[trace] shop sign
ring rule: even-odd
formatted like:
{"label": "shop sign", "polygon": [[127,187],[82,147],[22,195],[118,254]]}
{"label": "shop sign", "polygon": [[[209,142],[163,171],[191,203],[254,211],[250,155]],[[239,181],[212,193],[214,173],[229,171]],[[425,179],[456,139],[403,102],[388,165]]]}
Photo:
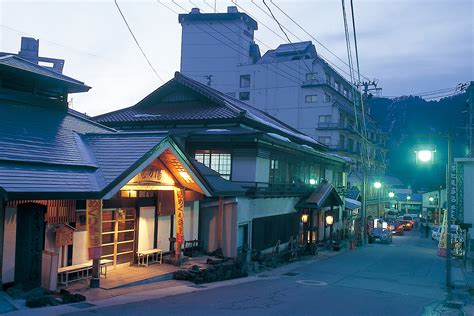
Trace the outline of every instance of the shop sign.
{"label": "shop sign", "polygon": [[88,253],[89,259],[99,259],[101,256],[101,248],[102,240],[101,236],[102,230],[102,200],[87,200],[86,209],[86,226],[88,238]]}
{"label": "shop sign", "polygon": [[451,166],[449,176],[449,192],[448,190],[449,198],[448,196],[449,202],[449,215],[452,221],[458,217],[457,210],[457,186],[456,175],[457,177],[456,170],[456,164],[452,163]]}
{"label": "shop sign", "polygon": [[153,165],[150,165],[136,175],[128,184],[148,184],[152,183],[155,184],[174,185],[174,181],[170,174],[161,168]]}
{"label": "shop sign", "polygon": [[71,245],[73,244],[73,240],[74,232],[75,229],[67,225],[65,225],[58,227],[55,231],[55,243],[56,247]]}
{"label": "shop sign", "polygon": [[184,239],[184,190],[180,189],[174,189],[175,210],[176,232],[176,243],[177,251],[182,243],[183,245]]}

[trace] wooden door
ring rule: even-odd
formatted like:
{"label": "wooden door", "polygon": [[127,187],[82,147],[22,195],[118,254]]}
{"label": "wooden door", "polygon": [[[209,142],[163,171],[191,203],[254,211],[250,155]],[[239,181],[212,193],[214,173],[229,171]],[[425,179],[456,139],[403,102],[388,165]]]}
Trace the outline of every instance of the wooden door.
{"label": "wooden door", "polygon": [[132,262],[134,257],[135,234],[136,220],[136,210],[131,208],[129,209],[125,209],[103,210],[102,221],[102,259],[108,259],[113,260],[114,265]]}
{"label": "wooden door", "polygon": [[41,286],[42,254],[44,247],[45,219],[46,206],[34,203],[18,204],[17,211],[17,223],[14,279],[16,284],[26,290]]}

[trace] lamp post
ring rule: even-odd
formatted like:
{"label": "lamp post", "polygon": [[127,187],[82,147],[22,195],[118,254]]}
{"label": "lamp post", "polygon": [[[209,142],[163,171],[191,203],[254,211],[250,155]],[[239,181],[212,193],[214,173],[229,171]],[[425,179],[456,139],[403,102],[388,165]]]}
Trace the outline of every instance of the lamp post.
{"label": "lamp post", "polygon": [[382,185],[383,184],[379,181],[377,181],[373,184],[375,189],[377,189],[378,196],[377,211],[377,216],[379,219],[380,215],[380,207],[381,197],[380,193]]}
{"label": "lamp post", "polygon": [[[447,198],[447,220],[446,227],[447,225],[446,234],[447,241],[446,244],[446,286],[449,292],[451,290],[452,286],[451,252],[451,234],[450,229],[452,216],[455,215],[451,213],[451,200]],[[442,136],[447,137],[447,154],[448,154],[446,166],[446,188],[448,193],[449,182],[449,178],[452,167],[451,168],[452,160],[452,139],[451,130],[447,134]],[[434,158],[434,150],[421,149],[423,150],[415,151],[416,155],[416,159],[422,163],[426,163],[433,162]],[[438,200],[440,201],[440,194]],[[440,206],[440,202],[438,203]]]}
{"label": "lamp post", "polygon": [[332,226],[334,222],[334,218],[331,214],[327,215],[325,219],[326,221],[326,225],[330,226],[330,246],[332,246],[332,239],[333,231]]}

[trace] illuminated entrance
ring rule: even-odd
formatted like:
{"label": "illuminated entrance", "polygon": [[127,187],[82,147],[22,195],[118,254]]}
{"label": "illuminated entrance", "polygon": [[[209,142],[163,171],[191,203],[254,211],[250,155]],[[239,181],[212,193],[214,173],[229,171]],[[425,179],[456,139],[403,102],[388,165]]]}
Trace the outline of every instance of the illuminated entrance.
{"label": "illuminated entrance", "polygon": [[107,209],[103,210],[102,217],[102,254],[101,259],[106,259],[113,260],[113,265],[132,262],[134,257],[136,221],[136,211],[133,207],[132,209],[117,209],[113,210]]}

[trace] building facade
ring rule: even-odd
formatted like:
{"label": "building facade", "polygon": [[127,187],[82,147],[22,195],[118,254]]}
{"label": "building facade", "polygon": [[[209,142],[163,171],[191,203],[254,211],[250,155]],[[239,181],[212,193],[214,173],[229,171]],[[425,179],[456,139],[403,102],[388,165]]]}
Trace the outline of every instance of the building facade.
{"label": "building facade", "polygon": [[335,214],[335,229],[343,229],[343,203],[325,203],[332,194],[341,195],[346,186],[348,166],[347,161],[328,152],[325,147],[315,140],[262,111],[241,101],[181,74],[176,72],[175,78],[156,90],[134,106],[95,117],[96,122],[121,130],[141,130],[160,131],[173,136],[188,155],[204,165],[214,170],[222,177],[243,188],[245,195],[238,197],[233,196],[204,199],[200,204],[200,237],[204,242],[205,250],[212,251],[221,248],[225,256],[236,256],[242,249],[264,251],[271,249],[279,242],[283,244],[299,235],[302,213],[295,208],[299,201],[308,196],[325,181],[329,183],[327,195],[315,204],[313,223],[318,228],[311,237],[312,241],[323,240],[329,236],[329,228],[324,224],[325,212]]}
{"label": "building facade", "polygon": [[261,56],[258,47],[254,40],[254,33],[257,29],[257,22],[244,13],[239,13],[235,7],[229,7],[227,13],[204,14],[195,9],[189,14],[180,14],[179,19],[182,26],[182,41],[181,72],[190,77],[222,92],[261,109],[324,144],[333,152],[354,159],[354,169],[361,171],[363,158],[363,125],[367,127],[368,157],[364,158],[371,174],[384,174],[386,169],[386,135],[377,125],[367,110],[364,123],[360,106],[354,99],[360,97],[356,88],[322,58],[317,54],[315,46],[310,42],[283,44]]}

